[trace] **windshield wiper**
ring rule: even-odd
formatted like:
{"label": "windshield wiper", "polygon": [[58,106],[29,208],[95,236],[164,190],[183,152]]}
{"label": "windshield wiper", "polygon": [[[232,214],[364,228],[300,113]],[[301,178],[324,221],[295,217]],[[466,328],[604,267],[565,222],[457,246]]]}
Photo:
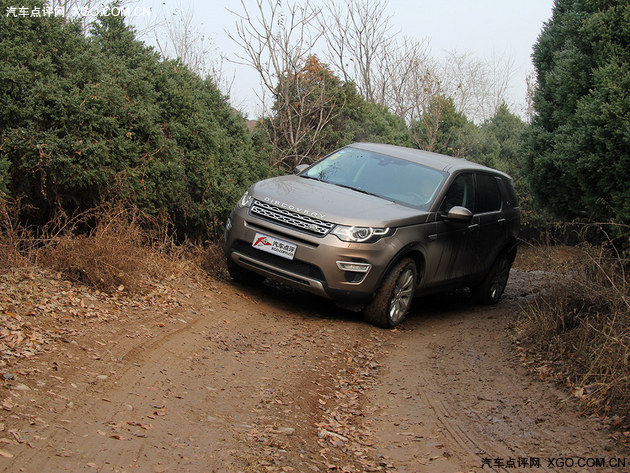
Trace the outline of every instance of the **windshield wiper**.
{"label": "windshield wiper", "polygon": [[387,197],[374,193],[368,191],[363,189],[357,188],[347,185],[342,184],[334,183],[336,185],[345,188],[349,189],[368,195],[377,197],[386,200],[394,202],[395,201]]}
{"label": "windshield wiper", "polygon": [[327,182],[320,178],[303,174],[298,176],[306,179],[310,179],[322,182]]}

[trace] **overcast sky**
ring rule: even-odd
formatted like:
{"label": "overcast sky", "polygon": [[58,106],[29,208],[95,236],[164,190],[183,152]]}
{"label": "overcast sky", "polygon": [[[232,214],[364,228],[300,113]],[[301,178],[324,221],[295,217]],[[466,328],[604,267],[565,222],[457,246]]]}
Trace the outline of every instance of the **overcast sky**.
{"label": "overcast sky", "polygon": [[[448,50],[455,50],[462,53],[466,52],[480,59],[489,59],[494,55],[500,57],[509,57],[513,60],[514,70],[510,93],[511,101],[523,105],[525,100],[525,77],[533,68],[531,61],[532,46],[536,41],[544,22],[550,19],[554,0],[389,0],[388,7],[393,28],[406,36],[429,40],[432,55],[439,56]],[[240,0],[138,0],[137,5],[152,8],[151,21],[162,15],[169,15],[177,9],[194,12],[194,19],[198,31],[210,39],[214,47],[230,58],[234,58],[240,52],[237,45],[229,39],[226,30],[234,31],[235,17],[227,8],[241,12]],[[233,64],[223,64],[224,75],[235,79],[231,88],[231,103],[254,119],[260,112],[256,94],[261,90],[255,72],[250,68]],[[132,19],[141,31],[144,18]],[[246,5],[253,11],[255,0],[245,0]],[[153,40],[148,36],[144,40],[151,44]]]}

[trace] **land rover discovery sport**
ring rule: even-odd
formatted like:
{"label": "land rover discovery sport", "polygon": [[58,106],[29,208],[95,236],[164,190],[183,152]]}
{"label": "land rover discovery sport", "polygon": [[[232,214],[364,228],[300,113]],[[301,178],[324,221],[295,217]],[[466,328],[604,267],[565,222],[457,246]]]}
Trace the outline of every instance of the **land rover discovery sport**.
{"label": "land rover discovery sport", "polygon": [[231,277],[244,283],[269,278],[333,300],[342,305],[361,306],[365,320],[382,327],[395,327],[405,318],[414,296],[469,287],[475,300],[486,305],[496,303],[502,296],[516,252],[516,242],[520,221],[520,211],[511,178],[504,173],[461,159],[419,150],[383,144],[356,143],[338,150],[309,166],[300,166],[295,174],[267,179],[252,185],[236,205],[226,224],[224,247]]}

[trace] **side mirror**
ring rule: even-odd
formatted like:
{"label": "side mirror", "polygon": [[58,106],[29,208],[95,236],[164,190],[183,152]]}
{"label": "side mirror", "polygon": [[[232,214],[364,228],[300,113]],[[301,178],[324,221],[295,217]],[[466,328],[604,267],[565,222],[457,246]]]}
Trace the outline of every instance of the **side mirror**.
{"label": "side mirror", "polygon": [[473,213],[468,209],[464,207],[460,206],[455,206],[451,208],[446,216],[446,220],[458,223],[467,223],[471,222],[473,217]]}
{"label": "side mirror", "polygon": [[296,166],[294,170],[294,174],[299,174],[309,167],[309,165],[307,164],[301,164],[297,166]]}

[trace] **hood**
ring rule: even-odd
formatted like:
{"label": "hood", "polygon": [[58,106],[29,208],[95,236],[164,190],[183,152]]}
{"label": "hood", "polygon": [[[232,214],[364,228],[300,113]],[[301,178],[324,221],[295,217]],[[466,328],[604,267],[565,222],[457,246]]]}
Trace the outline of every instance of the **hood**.
{"label": "hood", "polygon": [[346,188],[315,180],[300,177],[295,175],[272,178],[259,182],[250,188],[250,194],[256,199],[295,212],[338,224],[379,227],[396,227],[426,222],[429,212],[413,208]]}

